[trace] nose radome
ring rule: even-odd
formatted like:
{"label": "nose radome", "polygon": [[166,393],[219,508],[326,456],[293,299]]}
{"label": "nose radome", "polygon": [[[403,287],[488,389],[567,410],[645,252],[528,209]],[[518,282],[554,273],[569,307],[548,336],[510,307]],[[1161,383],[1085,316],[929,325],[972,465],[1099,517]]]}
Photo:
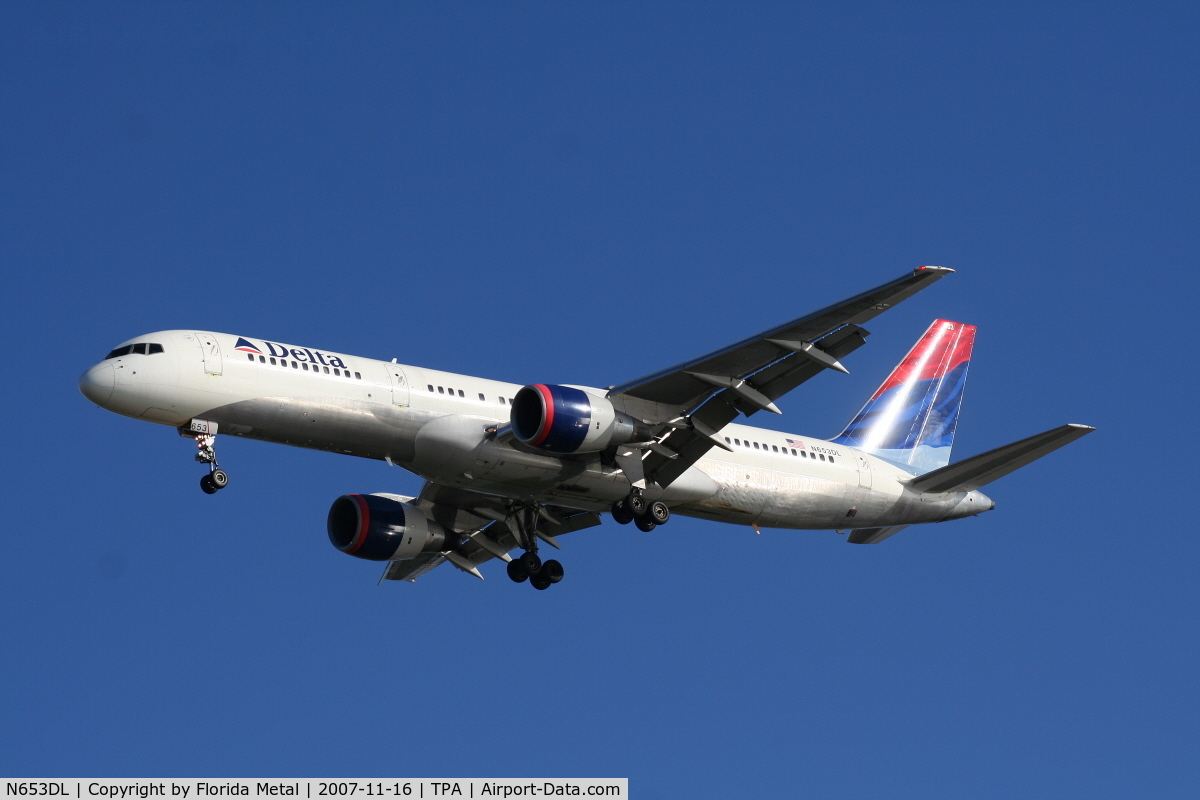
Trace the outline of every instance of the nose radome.
{"label": "nose radome", "polygon": [[113,366],[106,362],[101,362],[88,369],[80,378],[79,387],[82,394],[97,405],[103,406],[109,399],[113,392],[115,384],[115,374]]}

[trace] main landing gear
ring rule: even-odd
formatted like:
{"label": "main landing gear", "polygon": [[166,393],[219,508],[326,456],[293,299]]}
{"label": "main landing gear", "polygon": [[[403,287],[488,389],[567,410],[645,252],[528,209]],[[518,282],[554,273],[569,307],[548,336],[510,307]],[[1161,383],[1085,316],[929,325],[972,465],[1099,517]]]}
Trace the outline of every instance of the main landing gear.
{"label": "main landing gear", "polygon": [[208,494],[214,494],[229,484],[228,474],[218,466],[215,451],[215,434],[192,435],[197,444],[198,451],[195,458],[198,462],[209,464],[210,472],[202,477],[200,481],[201,490]]}
{"label": "main landing gear", "polygon": [[639,488],[634,488],[627,497],[614,503],[611,512],[614,520],[621,524],[627,524],[632,521],[638,529],[647,532],[654,530],[657,526],[665,524],[670,518],[670,512],[668,507],[660,501],[648,502]]}
{"label": "main landing gear", "polygon": [[528,580],[535,589],[544,590],[561,581],[565,575],[561,563],[553,559],[543,562],[538,554],[538,538],[536,530],[540,509],[537,504],[529,503],[517,508],[513,516],[509,518],[509,526],[518,542],[519,546],[525,551],[521,556],[510,561],[507,565],[507,574],[516,584]]}

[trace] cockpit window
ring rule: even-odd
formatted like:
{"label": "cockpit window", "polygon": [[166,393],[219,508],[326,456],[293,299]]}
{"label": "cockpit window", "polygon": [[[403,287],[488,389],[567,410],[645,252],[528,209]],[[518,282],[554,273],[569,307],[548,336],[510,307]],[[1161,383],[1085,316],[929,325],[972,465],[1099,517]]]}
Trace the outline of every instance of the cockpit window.
{"label": "cockpit window", "polygon": [[132,353],[139,354],[158,354],[164,352],[163,346],[158,343],[137,343],[135,344],[122,346],[111,351],[105,358],[105,360],[128,355]]}

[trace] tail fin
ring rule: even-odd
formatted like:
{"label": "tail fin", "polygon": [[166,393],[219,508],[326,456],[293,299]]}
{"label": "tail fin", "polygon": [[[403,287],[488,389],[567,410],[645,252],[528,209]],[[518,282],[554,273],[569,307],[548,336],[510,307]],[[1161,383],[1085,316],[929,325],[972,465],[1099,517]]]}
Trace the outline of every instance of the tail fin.
{"label": "tail fin", "polygon": [[976,332],[975,326],[939,319],[935,321],[841,433],[831,440],[873,454],[921,474],[948,465]]}

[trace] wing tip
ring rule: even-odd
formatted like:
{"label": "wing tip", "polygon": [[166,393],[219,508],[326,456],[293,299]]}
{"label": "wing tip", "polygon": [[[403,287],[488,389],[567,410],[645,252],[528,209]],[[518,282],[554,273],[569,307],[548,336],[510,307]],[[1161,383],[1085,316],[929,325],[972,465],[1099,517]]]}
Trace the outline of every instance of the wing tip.
{"label": "wing tip", "polygon": [[953,269],[940,266],[926,265],[924,266],[920,266],[916,268],[915,272],[921,272],[923,271],[936,273],[940,275],[950,274],[956,271]]}

